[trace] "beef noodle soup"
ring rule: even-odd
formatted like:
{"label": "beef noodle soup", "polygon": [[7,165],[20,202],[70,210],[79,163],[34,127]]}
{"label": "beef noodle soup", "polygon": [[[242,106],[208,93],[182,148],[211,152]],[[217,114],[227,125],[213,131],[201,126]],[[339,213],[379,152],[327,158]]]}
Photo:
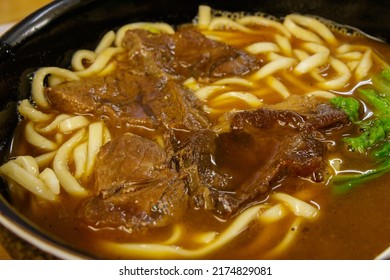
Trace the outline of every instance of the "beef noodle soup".
{"label": "beef noodle soup", "polygon": [[137,22],[126,25],[104,35],[95,50],[79,50],[73,55],[69,70],[51,66],[39,69],[33,75],[31,99],[21,101],[17,109],[22,117],[13,141],[8,160],[0,167],[0,174],[7,181],[13,203],[21,213],[50,233],[97,258],[232,259],[277,259],[374,258],[390,245],[390,202],[390,193],[385,182],[389,179],[390,81],[390,47],[351,28],[342,27],[321,18],[292,14],[280,19],[262,14],[249,15],[216,11],[202,5],[194,22],[175,27],[162,23]]}

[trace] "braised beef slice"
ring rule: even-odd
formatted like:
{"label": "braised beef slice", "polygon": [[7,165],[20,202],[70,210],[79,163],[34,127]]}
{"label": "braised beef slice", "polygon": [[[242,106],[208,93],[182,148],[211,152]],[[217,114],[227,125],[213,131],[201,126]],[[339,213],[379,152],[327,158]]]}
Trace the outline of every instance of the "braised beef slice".
{"label": "braised beef slice", "polygon": [[125,64],[130,64],[130,70],[137,72],[144,72],[152,74],[156,74],[162,72],[181,77],[186,78],[192,77],[197,78],[201,77],[206,78],[218,78],[233,75],[244,75],[259,68],[259,63],[255,57],[241,50],[235,48],[224,43],[209,39],[195,29],[186,27],[179,30],[174,35],[164,34],[156,34],[143,30],[131,30],[127,31],[122,44],[125,48],[130,50],[128,60]]}
{"label": "braised beef slice", "polygon": [[183,177],[189,190],[190,200],[191,206],[196,209],[202,209],[213,210],[218,209],[222,198],[223,200],[223,191],[229,183],[228,175],[220,171],[214,161],[214,157],[216,148],[216,134],[210,130],[201,130],[191,134],[189,138],[178,149],[172,158],[173,165]]}
{"label": "braised beef slice", "polygon": [[[302,103],[308,105],[296,106],[303,111],[284,110],[278,109],[284,107],[283,103],[290,104],[289,100],[274,106],[265,107],[254,110],[238,112],[233,117],[231,123],[231,129],[235,131],[246,129],[249,127],[262,128],[269,128],[276,125],[279,125],[291,128],[295,130],[301,131],[305,130],[310,131],[322,129],[339,124],[345,124],[349,122],[345,112],[328,104],[314,102]],[[299,97],[292,97],[293,102],[299,101]],[[305,97],[301,97],[302,101],[308,100]],[[310,106],[316,106],[314,108]]]}
{"label": "braised beef slice", "polygon": [[176,40],[175,57],[176,61],[175,68],[177,72],[186,77],[216,77],[218,78],[226,76],[240,75],[244,75],[259,68],[259,63],[255,57],[250,55],[245,52],[220,42],[209,39],[195,29],[191,28],[184,28],[176,33]]}
{"label": "braised beef slice", "polygon": [[190,129],[197,129],[208,126],[208,122],[204,112],[200,110],[201,104],[190,91],[185,88],[180,84],[173,81],[164,76],[158,77],[147,75],[138,75],[125,72],[119,72],[103,77],[94,77],[88,78],[78,81],[70,82],[46,89],[46,95],[53,107],[60,109],[66,113],[93,114],[98,116],[105,121],[112,130],[118,129],[125,132],[129,127],[136,126],[143,126],[149,128],[155,128],[162,124],[173,128],[178,127]]}
{"label": "braised beef slice", "polygon": [[273,154],[272,152],[269,162],[256,172],[236,190],[236,197],[237,207],[241,204],[264,194],[268,193],[270,188],[279,180],[286,176],[291,177],[308,177],[315,181],[322,181],[325,166],[324,159],[326,148],[325,144],[316,139],[312,133],[299,133],[292,137],[286,137],[282,142],[277,144],[277,148]]}
{"label": "braised beef slice", "polygon": [[142,137],[131,134],[124,134],[103,146],[98,156],[95,174],[96,179],[95,190],[96,195],[84,204],[80,213],[81,218],[87,223],[97,227],[124,227],[128,230],[136,230],[148,228],[165,226],[181,218],[187,206],[188,198],[184,183],[178,176],[177,172],[169,168],[169,160],[164,150],[155,143]]}
{"label": "braised beef slice", "polygon": [[[294,107],[301,112],[288,110],[272,109],[272,106],[251,111],[244,111],[233,114],[231,125],[231,135],[251,135],[254,140],[250,142],[252,152],[265,162],[256,161],[249,157],[248,158],[257,169],[247,176],[246,180],[238,182],[230,203],[231,212],[228,211],[222,214],[229,215],[245,204],[268,193],[272,187],[285,177],[305,177],[315,181],[323,181],[326,174],[325,156],[328,148],[324,141],[325,135],[320,131],[348,123],[348,118],[344,112],[329,105],[308,102],[306,105]],[[275,107],[283,108],[283,103]],[[231,157],[238,156],[233,153]],[[226,156],[230,154],[225,152]]]}

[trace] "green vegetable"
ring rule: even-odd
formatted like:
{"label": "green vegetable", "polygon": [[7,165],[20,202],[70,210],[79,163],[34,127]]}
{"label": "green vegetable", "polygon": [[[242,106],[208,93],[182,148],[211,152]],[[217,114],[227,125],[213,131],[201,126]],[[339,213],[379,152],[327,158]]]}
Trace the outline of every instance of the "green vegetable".
{"label": "green vegetable", "polygon": [[373,154],[375,158],[379,159],[383,158],[390,157],[390,142],[385,142],[383,145],[376,150],[375,150]]}
{"label": "green vegetable", "polygon": [[355,99],[351,97],[348,98],[344,97],[335,97],[330,100],[330,103],[337,108],[341,109],[346,112],[349,118],[352,122],[357,122],[359,119],[359,106],[360,108],[359,102]]}
{"label": "green vegetable", "polygon": [[371,170],[367,170],[367,171],[360,174],[346,175],[338,175],[333,179],[333,183],[335,187],[333,190],[335,194],[342,194],[356,186],[360,185],[365,182],[373,179],[377,178],[383,174],[390,171],[390,159],[383,161],[377,168]]}
{"label": "green vegetable", "polygon": [[372,89],[359,89],[359,92],[362,97],[368,104],[372,106],[372,109],[378,118],[389,116],[390,116],[390,95],[386,95],[378,93],[376,90]]}
{"label": "green vegetable", "polygon": [[361,135],[357,137],[350,137],[343,139],[348,144],[351,151],[357,151],[361,153],[364,153],[376,144],[383,140],[386,136],[386,132],[382,123],[380,119],[375,120],[366,122],[362,122],[360,126],[360,131],[362,131]]}
{"label": "green vegetable", "polygon": [[390,144],[389,140],[390,136],[390,69],[386,68],[372,79],[373,86],[369,88],[362,88],[357,91],[359,95],[373,113],[367,120],[359,120],[358,114],[359,110],[359,102],[353,98],[337,97],[330,100],[331,104],[338,108],[344,110],[352,122],[358,125],[361,134],[356,137],[348,137],[344,138],[351,152],[358,152],[368,156],[375,164],[375,168],[356,174],[340,174],[334,177],[333,181],[336,193],[342,193],[356,186],[390,171]]}
{"label": "green vegetable", "polygon": [[383,94],[388,95],[390,95],[390,68],[386,68],[380,72],[379,75],[377,75],[372,78],[372,82],[374,86],[377,90]]}

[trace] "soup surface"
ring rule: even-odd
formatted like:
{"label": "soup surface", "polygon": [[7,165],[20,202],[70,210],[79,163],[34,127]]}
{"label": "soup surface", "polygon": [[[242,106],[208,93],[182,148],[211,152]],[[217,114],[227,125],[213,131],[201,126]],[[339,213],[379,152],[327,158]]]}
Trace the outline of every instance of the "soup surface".
{"label": "soup surface", "polygon": [[31,100],[21,100],[18,110],[23,117],[16,132],[8,161],[0,167],[1,176],[7,180],[13,204],[24,215],[52,235],[95,258],[236,259],[373,259],[390,245],[390,193],[387,188],[390,150],[388,139],[390,128],[390,47],[386,44],[322,19],[294,14],[278,19],[261,14],[251,16],[214,11],[202,5],[194,23],[175,28],[165,23],[132,23],[105,34],[95,50],[80,50],[74,54],[69,70],[55,67],[40,68],[33,76]]}

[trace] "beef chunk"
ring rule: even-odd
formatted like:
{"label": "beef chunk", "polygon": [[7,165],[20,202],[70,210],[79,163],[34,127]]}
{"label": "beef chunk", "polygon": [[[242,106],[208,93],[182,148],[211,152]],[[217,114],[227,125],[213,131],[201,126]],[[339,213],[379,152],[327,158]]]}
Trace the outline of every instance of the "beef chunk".
{"label": "beef chunk", "polygon": [[[229,200],[230,206],[224,214],[229,215],[240,207],[268,193],[273,186],[285,177],[305,177],[317,182],[325,180],[326,172],[325,158],[328,147],[325,143],[325,135],[324,130],[348,123],[348,117],[344,112],[327,104],[320,103],[304,97],[302,103],[296,102],[300,99],[294,97],[294,100],[288,100],[283,103],[254,110],[235,113],[231,119],[231,135],[251,135],[253,139],[250,143],[250,148],[257,156],[265,161],[256,161],[248,157],[257,170],[248,175],[247,179],[237,184],[238,186]],[[281,109],[288,103],[296,105],[290,107],[298,111]]]}
{"label": "beef chunk", "polygon": [[[248,127],[265,128],[269,128],[276,125],[283,126],[300,131],[304,130],[309,131],[326,128],[338,124],[345,124],[349,122],[348,117],[345,112],[328,104],[322,103],[318,103],[313,100],[312,102],[308,101],[306,97],[293,97],[291,102],[288,100],[275,106],[265,107],[250,111],[243,111],[235,114],[232,119],[231,124],[231,129],[236,131],[248,128]],[[286,110],[281,109],[287,104],[296,103],[300,99],[304,102],[299,106],[295,104],[296,111],[290,109]]]}
{"label": "beef chunk", "polygon": [[216,77],[218,78],[226,76],[240,75],[244,75],[259,68],[259,63],[255,57],[235,48],[220,42],[209,39],[196,30],[188,27],[177,32],[175,55],[176,61],[175,68],[177,72],[186,77]]}
{"label": "beef chunk", "polygon": [[220,42],[209,39],[195,29],[186,27],[178,31],[173,35],[163,34],[156,34],[143,30],[128,30],[123,41],[123,47],[130,50],[128,62],[132,66],[129,68],[136,72],[141,72],[146,71],[146,73],[155,74],[162,72],[184,78],[192,77],[197,78],[201,77],[216,78],[233,75],[244,75],[259,68],[259,63],[255,57],[250,55],[245,52]]}
{"label": "beef chunk", "polygon": [[96,179],[95,190],[96,195],[84,204],[80,213],[82,220],[96,227],[124,227],[128,230],[136,230],[164,226],[181,218],[187,206],[187,194],[184,183],[178,176],[177,172],[170,169],[168,164],[169,160],[164,150],[154,142],[132,134],[126,134],[108,143],[103,147],[98,156],[95,174]]}
{"label": "beef chunk", "polygon": [[201,130],[191,134],[174,155],[172,161],[175,167],[182,175],[188,187],[190,196],[190,201],[193,208],[198,209],[203,209],[214,210],[219,208],[219,205],[222,198],[221,193],[227,186],[229,182],[229,175],[226,174],[220,171],[214,161],[216,146],[216,134],[210,130]]}
{"label": "beef chunk", "polygon": [[298,130],[302,129],[305,124],[305,121],[303,117],[295,112],[291,111],[282,111],[272,110],[265,108],[261,108],[253,111],[245,111],[237,113],[232,120],[231,125],[231,130],[241,130],[249,126],[253,126],[260,129],[266,128],[270,128],[276,125],[280,125],[293,128]]}
{"label": "beef chunk", "polygon": [[124,134],[103,146],[99,152],[95,169],[95,190],[99,193],[114,193],[118,189],[129,187],[133,185],[140,185],[155,180],[159,180],[160,177],[167,177],[167,163],[168,161],[166,152],[154,142],[145,139],[139,136],[131,134]]}
{"label": "beef chunk", "polygon": [[143,126],[149,128],[155,128],[161,125],[174,128],[178,127],[197,130],[197,129],[208,126],[208,121],[205,115],[201,110],[201,104],[190,91],[180,84],[173,81],[164,76],[160,77],[156,77],[147,75],[138,75],[125,72],[119,72],[103,77],[96,77],[88,78],[78,81],[70,82],[46,89],[46,95],[53,107],[68,113],[91,114],[98,116],[105,121],[112,130],[118,129],[122,132],[126,132],[129,127],[136,126]]}
{"label": "beef chunk", "polygon": [[325,144],[316,139],[313,133],[299,133],[292,137],[286,137],[282,142],[277,145],[277,149],[274,149],[275,152],[268,156],[270,159],[267,164],[256,172],[236,190],[236,208],[240,204],[263,194],[268,193],[269,189],[279,180],[286,176],[293,177],[301,176],[302,177],[308,177],[315,181],[322,181],[325,165],[324,158],[326,150]]}

